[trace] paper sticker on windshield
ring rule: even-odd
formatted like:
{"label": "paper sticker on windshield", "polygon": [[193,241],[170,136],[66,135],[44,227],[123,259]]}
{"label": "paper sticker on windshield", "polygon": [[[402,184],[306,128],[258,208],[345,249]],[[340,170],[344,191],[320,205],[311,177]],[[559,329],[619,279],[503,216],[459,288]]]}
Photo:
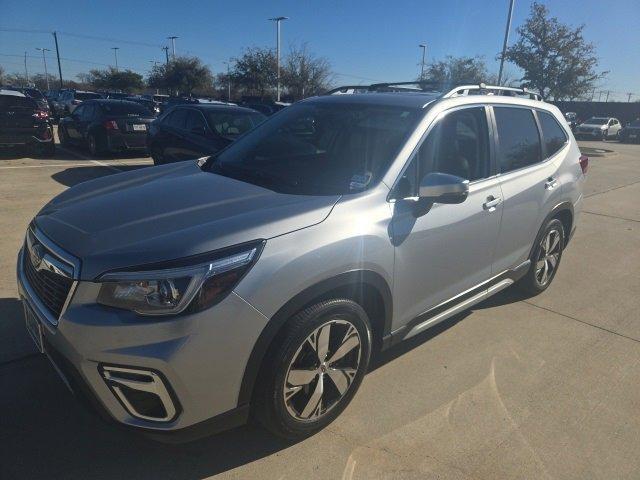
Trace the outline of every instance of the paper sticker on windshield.
{"label": "paper sticker on windshield", "polygon": [[360,190],[366,188],[370,182],[372,178],[372,172],[366,172],[361,175],[357,174],[352,176],[350,183],[350,190]]}

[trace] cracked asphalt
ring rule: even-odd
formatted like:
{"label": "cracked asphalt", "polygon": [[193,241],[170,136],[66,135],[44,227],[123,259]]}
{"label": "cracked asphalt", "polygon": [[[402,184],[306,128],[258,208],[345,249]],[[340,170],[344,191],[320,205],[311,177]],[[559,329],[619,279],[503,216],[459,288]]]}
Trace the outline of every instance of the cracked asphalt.
{"label": "cracked asphalt", "polygon": [[36,353],[25,331],[15,283],[15,258],[28,223],[41,206],[53,196],[80,181],[152,164],[148,158],[90,160],[80,152],[59,149],[55,159],[35,159],[3,155],[0,164],[0,479],[200,479],[204,478],[353,479],[504,479],[631,479],[640,476],[640,213],[640,145],[625,145],[614,142],[579,142],[583,147],[606,148],[614,152],[591,159],[583,214],[551,288],[540,296],[526,300],[510,289],[376,359],[357,396],[341,417],[324,431],[298,444],[284,444],[252,425],[182,446],[161,445],[105,424],[84,410],[67,390],[45,358]]}

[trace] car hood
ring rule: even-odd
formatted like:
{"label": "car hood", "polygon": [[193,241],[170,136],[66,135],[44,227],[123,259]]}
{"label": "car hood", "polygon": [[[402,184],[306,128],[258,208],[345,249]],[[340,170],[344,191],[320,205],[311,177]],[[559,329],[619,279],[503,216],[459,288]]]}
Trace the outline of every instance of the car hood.
{"label": "car hood", "polygon": [[276,193],[264,188],[204,171],[193,161],[188,161],[112,175],[79,184],[56,197],[39,212],[35,219],[36,226],[57,245],[81,260],[81,279],[92,280],[106,271],[138,265],[182,258],[257,239],[267,239],[322,222],[329,214],[340,196],[302,196]]}

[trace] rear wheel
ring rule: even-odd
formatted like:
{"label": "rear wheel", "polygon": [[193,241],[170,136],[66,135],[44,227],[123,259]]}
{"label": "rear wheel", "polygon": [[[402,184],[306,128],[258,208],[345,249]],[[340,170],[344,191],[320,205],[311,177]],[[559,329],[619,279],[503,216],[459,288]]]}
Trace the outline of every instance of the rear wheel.
{"label": "rear wheel", "polygon": [[88,135],[88,143],[89,151],[92,157],[98,157],[103,155],[105,151],[104,143],[101,137],[93,133]]}
{"label": "rear wheel", "polygon": [[156,165],[161,165],[165,163],[166,163],[166,158],[165,160],[163,149],[159,146],[155,144],[153,144],[150,148],[150,154],[153,160],[155,166]]}
{"label": "rear wheel", "polygon": [[65,128],[61,126],[59,126],[58,130],[58,134],[59,140],[61,145],[65,147],[69,145],[69,138],[68,133],[67,133]]}
{"label": "rear wheel", "polygon": [[603,130],[602,132],[601,139],[602,141],[606,141],[608,137],[608,130]]}
{"label": "rear wheel", "polygon": [[530,269],[526,276],[519,281],[519,287],[526,293],[532,295],[536,295],[547,289],[551,283],[559,267],[565,243],[565,237],[563,225],[558,219],[553,219],[548,222],[538,240],[530,258],[531,262]]}
{"label": "rear wheel", "polygon": [[371,348],[371,330],[367,315],[358,303],[345,299],[334,299],[321,302],[306,309],[291,318],[272,345],[260,372],[253,402],[253,415],[263,425],[274,434],[290,440],[300,439],[319,431],[334,420],[347,406],[355,394],[368,367]]}

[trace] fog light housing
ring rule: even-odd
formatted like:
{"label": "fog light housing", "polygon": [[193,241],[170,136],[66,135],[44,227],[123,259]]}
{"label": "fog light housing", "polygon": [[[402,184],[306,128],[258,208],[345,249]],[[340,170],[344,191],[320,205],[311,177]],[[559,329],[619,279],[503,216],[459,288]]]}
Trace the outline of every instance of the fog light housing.
{"label": "fog light housing", "polygon": [[172,392],[159,373],[149,370],[126,367],[99,365],[99,371],[107,385],[128,413],[136,418],[157,422],[168,422],[176,418],[179,412],[179,405]]}

